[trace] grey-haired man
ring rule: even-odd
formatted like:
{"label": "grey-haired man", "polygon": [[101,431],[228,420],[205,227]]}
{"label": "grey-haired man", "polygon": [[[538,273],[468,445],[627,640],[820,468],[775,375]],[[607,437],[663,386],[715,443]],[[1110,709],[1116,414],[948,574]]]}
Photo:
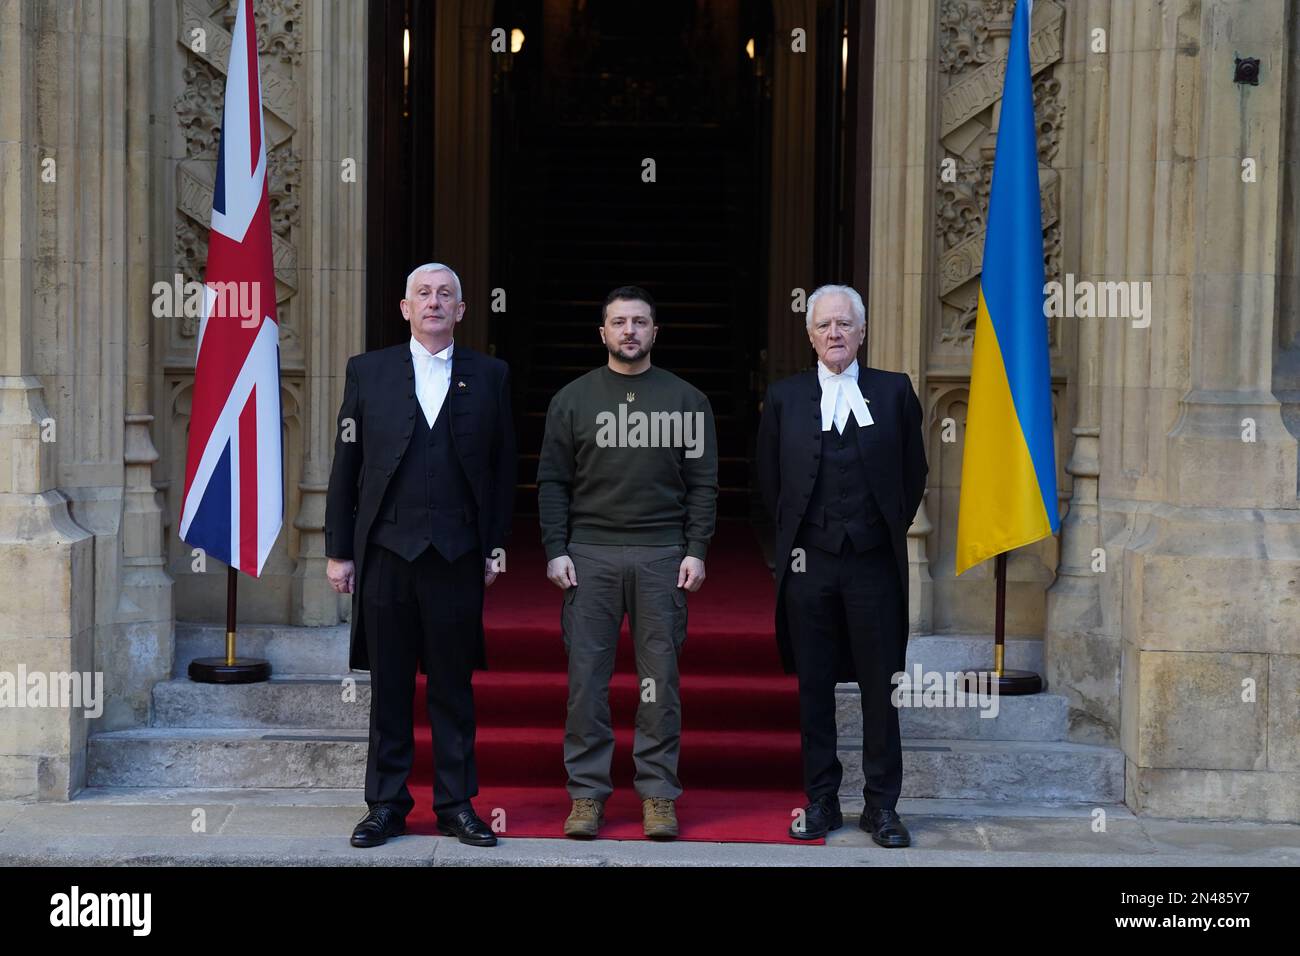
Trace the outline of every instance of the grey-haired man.
{"label": "grey-haired man", "polygon": [[898,713],[892,702],[893,674],[904,669],[908,625],[906,533],[924,492],[927,471],[918,399],[907,375],[857,365],[856,355],[865,338],[865,310],[858,292],[846,286],[823,286],[808,298],[806,322],[810,341],[818,357],[817,367],[771,384],[764,400],[757,447],[759,487],[776,524],[777,638],[784,665],[798,674],[805,788],[810,803],[789,831],[792,838],[815,839],[842,825],[838,796],[843,771],[837,756],[835,686],[838,681],[857,681],[861,692],[865,810],[858,823],[882,847],[907,847],[911,838],[895,810],[901,791],[902,757]]}
{"label": "grey-haired man", "polygon": [[516,464],[508,369],[504,362],[453,343],[453,334],[465,311],[459,278],[448,266],[432,262],[411,272],[400,308],[412,331],[409,342],[349,358],[326,503],[325,530],[328,578],[336,592],[352,594],[351,667],[371,672],[370,738],[365,791],[369,811],[351,835],[352,846],[373,847],[402,832],[414,802],[406,783],[414,758],[413,703],[417,664],[427,673],[427,704],[435,755],[434,805],[439,831],[472,846],[495,846],[496,836],[470,805],[478,791],[472,670],[485,664],[482,618],[484,591],[500,573],[495,558],[504,544],[511,520]]}

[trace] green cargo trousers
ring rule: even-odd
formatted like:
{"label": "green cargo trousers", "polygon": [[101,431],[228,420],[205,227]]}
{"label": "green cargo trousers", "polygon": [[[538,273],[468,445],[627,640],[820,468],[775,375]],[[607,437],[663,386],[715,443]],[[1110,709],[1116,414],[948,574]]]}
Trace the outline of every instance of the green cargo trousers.
{"label": "green cargo trousers", "polygon": [[681,722],[681,710],[677,658],[686,636],[687,613],[686,590],[677,587],[679,567],[686,553],[685,545],[622,546],[569,543],[567,552],[575,567],[578,585],[565,590],[562,612],[562,631],[568,659],[569,690],[564,753],[570,799],[589,798],[604,801],[612,794],[611,765],[615,743],[608,696],[621,624],[626,613],[634,645],[639,686],[633,753],[635,769],[634,788],[640,798],[676,798],[683,792],[677,775]]}

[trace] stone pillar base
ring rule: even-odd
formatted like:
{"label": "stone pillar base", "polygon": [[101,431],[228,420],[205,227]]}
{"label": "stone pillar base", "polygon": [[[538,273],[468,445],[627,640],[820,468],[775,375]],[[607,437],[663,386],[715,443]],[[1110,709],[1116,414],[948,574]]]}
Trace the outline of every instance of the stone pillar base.
{"label": "stone pillar base", "polygon": [[80,706],[58,708],[52,689],[41,702],[29,690],[28,674],[54,675],[95,671],[94,655],[92,538],[69,517],[65,499],[55,490],[37,494],[0,494],[0,579],[7,583],[0,591],[0,799],[65,800],[85,785],[85,744],[90,722]]}
{"label": "stone pillar base", "polygon": [[1300,690],[1300,510],[1194,509],[1159,504],[1126,550],[1123,563],[1122,746],[1129,764],[1128,800],[1133,809],[1160,815],[1252,819],[1300,822],[1300,717],[1295,704]]}
{"label": "stone pillar base", "polygon": [[1131,761],[1126,761],[1125,802],[1136,813],[1158,817],[1294,823],[1300,821],[1300,773],[1290,772],[1139,768]]}

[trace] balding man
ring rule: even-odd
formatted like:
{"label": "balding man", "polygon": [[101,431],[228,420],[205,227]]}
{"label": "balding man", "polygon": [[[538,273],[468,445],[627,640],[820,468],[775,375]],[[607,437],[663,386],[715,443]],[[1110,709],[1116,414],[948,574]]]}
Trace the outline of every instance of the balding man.
{"label": "balding man", "polygon": [[499,360],[453,344],[453,331],[466,312],[458,276],[446,265],[431,262],[412,271],[399,309],[411,328],[410,342],[350,358],[326,503],[327,575],[336,592],[352,594],[351,667],[371,672],[370,732],[365,791],[369,812],[353,831],[351,845],[371,848],[400,833],[414,803],[406,784],[414,758],[413,702],[417,663],[424,666],[435,763],[434,804],[439,830],[473,846],[493,846],[497,839],[469,802],[478,793],[472,670],[485,664],[482,616],[484,589],[493,582],[511,518],[516,466],[508,368]]}
{"label": "balding man", "polygon": [[911,839],[895,808],[901,792],[902,758],[898,713],[891,701],[893,674],[904,670],[908,622],[906,532],[922,498],[927,472],[919,401],[907,375],[859,366],[856,357],[865,336],[865,310],[859,294],[849,286],[821,286],[808,298],[806,320],[809,339],[818,357],[817,368],[772,383],[764,400],[757,447],[760,490],[776,524],[777,636],[784,665],[798,674],[805,790],[810,803],[789,829],[791,837],[814,840],[843,824],[838,798],[843,769],[837,756],[835,684],[856,679],[861,692],[865,808],[858,824],[882,847],[904,847]]}

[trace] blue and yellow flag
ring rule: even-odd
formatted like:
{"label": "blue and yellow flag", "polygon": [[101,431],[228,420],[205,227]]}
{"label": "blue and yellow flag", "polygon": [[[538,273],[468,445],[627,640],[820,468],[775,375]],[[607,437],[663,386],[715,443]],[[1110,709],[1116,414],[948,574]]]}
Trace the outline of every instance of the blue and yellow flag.
{"label": "blue and yellow flag", "polygon": [[1014,14],[992,178],[977,315],[958,514],[956,569],[957,575],[988,558],[1055,534],[1059,527],[1047,328],[1044,307],[1044,259],[1036,134],[1029,53],[1031,0],[1018,0]]}

